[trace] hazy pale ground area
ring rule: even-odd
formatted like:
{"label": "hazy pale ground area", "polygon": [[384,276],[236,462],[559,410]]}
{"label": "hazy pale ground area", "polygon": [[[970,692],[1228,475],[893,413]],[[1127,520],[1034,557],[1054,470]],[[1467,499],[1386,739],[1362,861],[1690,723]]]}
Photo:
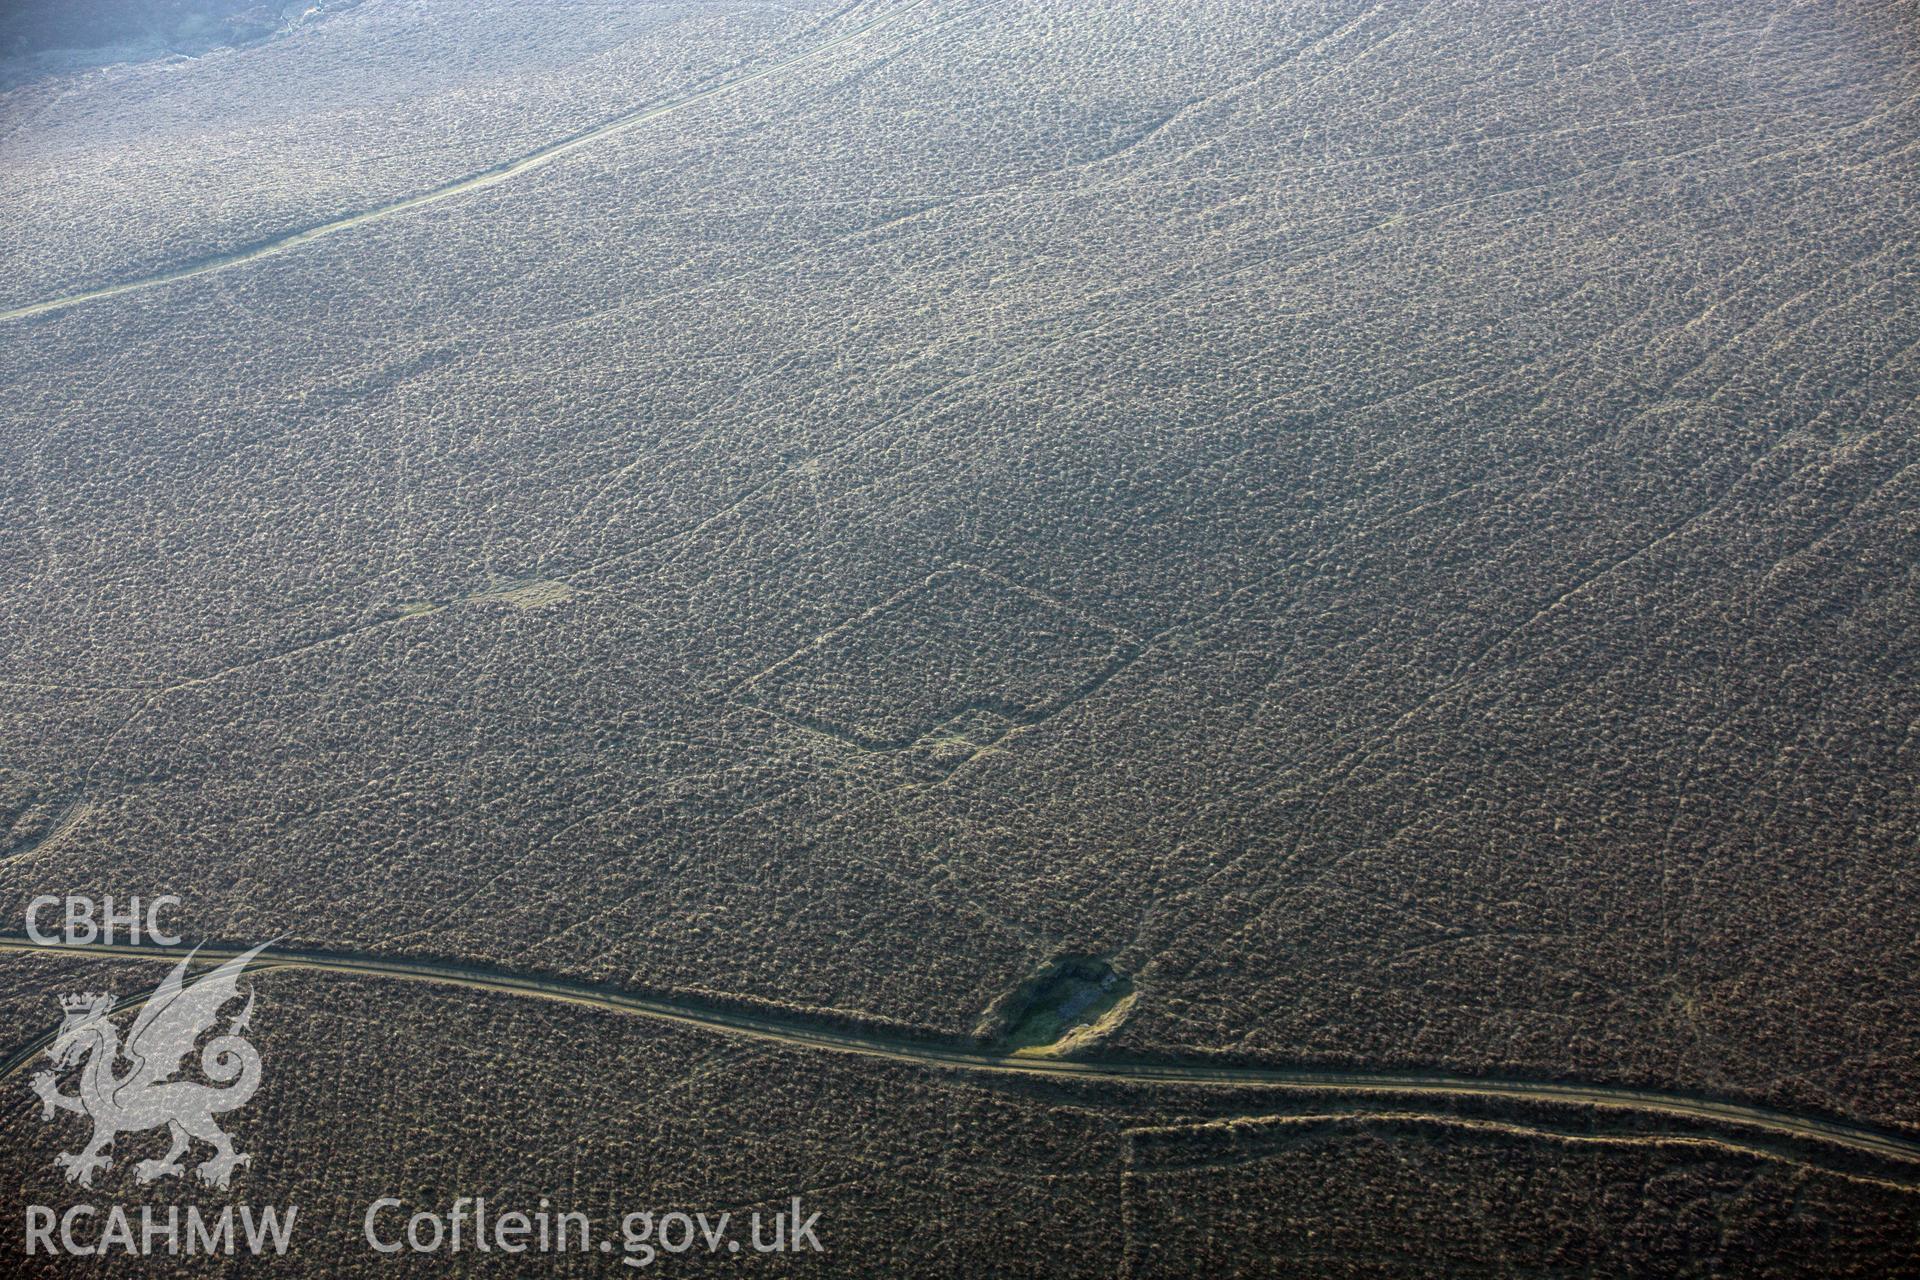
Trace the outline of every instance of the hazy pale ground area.
{"label": "hazy pale ground area", "polygon": [[[1056,1021],[1019,1004],[1036,990],[1103,1020],[1095,1052],[1205,1064],[1397,1068],[1698,1095],[1920,1136],[1920,4],[1857,1],[725,0],[703,3],[362,0],[257,31],[129,38],[120,62],[9,27],[0,148],[0,930],[38,893],[179,893],[188,936],[494,966],[946,1040]],[[1888,1275],[1920,1269],[1920,1169],[1739,1145],[1608,1108],[1399,1105],[1395,1099],[996,1079],[719,1035],[469,990],[289,971],[262,976],[255,1034],[270,1075],[238,1130],[261,1155],[242,1198],[312,1206],[300,1263],[314,1276],[394,1271],[359,1242],[357,1209],[374,1196],[552,1195],[594,1210],[819,1201],[829,1275]],[[157,981],[155,964],[5,957],[6,1054],[57,1021],[59,991]],[[60,1142],[17,1076],[0,1083],[0,1199],[72,1196],[49,1163]],[[155,1199],[119,1167],[92,1194]],[[1080,956],[1089,979],[1034,977]]]}

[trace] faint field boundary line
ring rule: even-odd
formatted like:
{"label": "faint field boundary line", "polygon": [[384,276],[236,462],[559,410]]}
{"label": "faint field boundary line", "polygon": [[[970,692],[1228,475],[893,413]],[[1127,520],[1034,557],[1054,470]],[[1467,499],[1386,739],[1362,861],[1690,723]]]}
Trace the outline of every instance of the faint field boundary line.
{"label": "faint field boundary line", "polygon": [[[533,974],[351,952],[316,952],[270,948],[262,952],[257,967],[327,972],[461,987],[641,1016],[683,1027],[797,1048],[835,1052],[965,1073],[1073,1080],[1138,1086],[1167,1085],[1417,1099],[1425,1097],[1544,1103],[1641,1112],[1831,1147],[1858,1155],[1916,1166],[1916,1181],[1879,1180],[1902,1191],[1920,1192],[1920,1138],[1817,1116],[1795,1114],[1766,1107],[1639,1088],[1433,1073],[1223,1065],[1114,1057],[1088,1060],[1030,1058],[958,1040],[857,1025],[826,1012],[730,1007],[667,995],[641,995],[613,987]],[[190,953],[184,948],[122,945],[48,946],[0,932],[0,951],[77,958],[176,960]],[[23,1068],[53,1039],[51,1029],[0,1063],[0,1080]],[[1728,1139],[1702,1139],[1823,1168],[1823,1162]],[[227,960],[244,953],[241,947],[208,944],[194,950],[202,961]],[[1830,1170],[1851,1177],[1859,1172],[1841,1167]]]}
{"label": "faint field boundary line", "polygon": [[[1194,1172],[1240,1167],[1297,1153],[1297,1149],[1277,1144],[1264,1150],[1256,1144],[1222,1157],[1141,1169],[1135,1159],[1135,1145],[1140,1138],[1177,1138],[1215,1131],[1258,1135],[1260,1131],[1297,1130],[1287,1136],[1297,1141],[1313,1136],[1313,1131],[1362,1130],[1381,1125],[1416,1125],[1455,1129],[1482,1136],[1502,1136],[1575,1147],[1622,1148],[1665,1147],[1732,1154],[1792,1165],[1806,1165],[1805,1161],[1776,1149],[1714,1136],[1653,1131],[1617,1132],[1572,1130],[1550,1125],[1412,1110],[1355,1110],[1232,1117],[1191,1123],[1131,1127],[1122,1131],[1127,1143],[1128,1177],[1177,1176]],[[1839,1169],[1826,1169],[1835,1177],[1904,1193],[1919,1190],[1914,1184]]]}
{"label": "faint field boundary line", "polygon": [[91,808],[83,791],[75,791],[56,813],[45,831],[38,836],[29,838],[12,847],[0,850],[0,862],[23,860],[34,854],[54,847],[70,833],[87,815]]}
{"label": "faint field boundary line", "polygon": [[660,118],[778,74],[857,41],[926,7],[932,0],[913,0],[901,8],[881,15],[841,35],[705,89],[634,111],[554,142],[512,160],[422,192],[235,250],[127,281],[105,285],[0,311],[0,321],[26,319],[89,302],[188,280],[285,253],[325,237],[498,185],[605,139],[623,134]]}

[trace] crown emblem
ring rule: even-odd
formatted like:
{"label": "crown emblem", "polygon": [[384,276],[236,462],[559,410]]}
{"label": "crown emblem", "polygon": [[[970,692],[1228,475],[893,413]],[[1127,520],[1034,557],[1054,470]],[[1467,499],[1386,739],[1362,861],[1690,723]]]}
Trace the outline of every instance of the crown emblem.
{"label": "crown emblem", "polygon": [[85,1013],[105,1004],[111,999],[104,993],[89,993],[70,994],[60,997],[60,1004],[66,1013]]}

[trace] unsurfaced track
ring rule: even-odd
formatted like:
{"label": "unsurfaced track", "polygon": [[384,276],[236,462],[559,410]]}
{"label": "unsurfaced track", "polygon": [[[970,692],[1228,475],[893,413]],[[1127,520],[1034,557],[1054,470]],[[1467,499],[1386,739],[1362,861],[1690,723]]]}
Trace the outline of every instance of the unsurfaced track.
{"label": "unsurfaced track", "polygon": [[669,100],[652,103],[494,166],[424,191],[277,236],[237,250],[202,258],[147,275],[78,291],[0,310],[0,322],[30,318],[85,303],[196,278],[295,250],[314,241],[495,186],[556,161],[573,152],[637,128],[661,118],[775,76],[863,38],[923,7],[928,0],[914,0],[822,42]]}
{"label": "unsurfaced track", "polygon": [[[1441,1074],[1274,1066],[1261,1067],[1107,1057],[1080,1060],[1033,1057],[965,1043],[857,1027],[801,1012],[744,1010],[660,995],[643,995],[597,984],[421,959],[267,948],[255,966],[357,975],[487,991],[624,1013],[720,1034],[833,1053],[850,1054],[966,1073],[1146,1086],[1162,1085],[1392,1098],[1400,1111],[1424,1098],[1433,1102],[1436,1115],[1451,1114],[1440,1104],[1479,1100],[1553,1104],[1636,1112],[1711,1128],[1717,1143],[1781,1158],[1781,1151],[1751,1140],[1757,1138],[1913,1166],[1912,1175],[1896,1185],[1920,1191],[1920,1139],[1829,1118],[1683,1094],[1604,1085]],[[190,949],[155,945],[48,946],[11,933],[0,935],[0,951],[72,958],[178,960]],[[51,1029],[0,1063],[0,1079],[31,1062],[52,1036]],[[190,951],[198,961],[224,961],[248,948],[208,943]]]}

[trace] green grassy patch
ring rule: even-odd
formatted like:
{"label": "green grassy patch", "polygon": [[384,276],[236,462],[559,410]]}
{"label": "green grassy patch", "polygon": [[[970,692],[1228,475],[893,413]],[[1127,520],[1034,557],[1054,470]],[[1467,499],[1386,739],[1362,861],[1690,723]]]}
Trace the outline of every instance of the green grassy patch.
{"label": "green grassy patch", "polygon": [[1053,962],[1016,992],[1006,1009],[1006,1030],[997,1038],[1004,1047],[1016,1051],[1036,1049],[1056,1045],[1082,1028],[1095,1026],[1134,991],[1132,980],[1098,957],[1067,956]]}

